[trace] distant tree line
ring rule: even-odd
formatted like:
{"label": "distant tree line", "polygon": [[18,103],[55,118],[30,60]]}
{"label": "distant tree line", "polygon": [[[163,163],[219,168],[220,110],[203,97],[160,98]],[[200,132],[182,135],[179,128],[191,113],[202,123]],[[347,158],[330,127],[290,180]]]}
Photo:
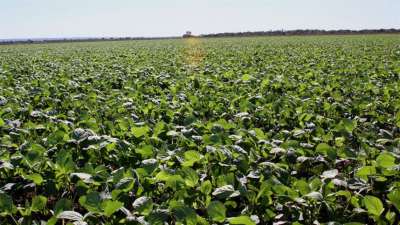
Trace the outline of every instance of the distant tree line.
{"label": "distant tree line", "polygon": [[8,40],[0,40],[0,44],[21,44],[44,43],[74,42],[84,42],[107,41],[115,41],[138,40],[151,40],[174,39],[194,37],[202,37],[206,38],[213,37],[240,37],[263,36],[283,36],[306,35],[340,35],[363,34],[400,34],[400,29],[375,29],[353,30],[330,30],[308,29],[299,29],[297,30],[273,30],[269,31],[243,32],[230,32],[210,34],[204,34],[197,36],[192,35],[188,30],[184,35],[179,37],[175,36],[171,37],[120,37],[86,38],[71,38],[49,39],[30,39]]}
{"label": "distant tree line", "polygon": [[400,33],[400,29],[374,29],[352,30],[330,30],[308,29],[300,29],[296,30],[286,30],[288,31],[282,30],[267,31],[245,32],[228,32],[224,33],[208,34],[200,35],[200,37],[237,37],[258,36],[282,36],[305,35],[340,35],[363,34],[395,34]]}

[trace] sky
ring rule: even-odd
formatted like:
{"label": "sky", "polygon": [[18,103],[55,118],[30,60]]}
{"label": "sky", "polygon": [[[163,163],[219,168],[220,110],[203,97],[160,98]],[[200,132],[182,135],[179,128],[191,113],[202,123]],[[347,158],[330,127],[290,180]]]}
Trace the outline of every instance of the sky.
{"label": "sky", "polygon": [[256,31],[304,29],[359,29],[400,28],[400,0],[0,0],[0,39],[19,38],[48,38],[73,37],[141,37],[178,36],[189,30],[196,34],[203,34],[225,32]]}

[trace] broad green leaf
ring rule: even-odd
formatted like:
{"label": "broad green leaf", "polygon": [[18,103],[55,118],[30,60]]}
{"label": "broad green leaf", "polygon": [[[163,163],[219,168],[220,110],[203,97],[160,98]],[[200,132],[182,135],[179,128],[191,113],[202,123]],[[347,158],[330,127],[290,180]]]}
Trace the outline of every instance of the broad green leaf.
{"label": "broad green leaf", "polygon": [[299,191],[302,195],[305,195],[311,192],[311,187],[310,189],[309,183],[303,180],[300,180],[296,181],[293,185],[293,187]]}
{"label": "broad green leaf", "polygon": [[32,203],[31,207],[32,211],[37,212],[41,211],[41,210],[45,209],[47,202],[47,198],[43,196],[42,196],[38,195],[40,196],[36,196],[32,199]]}
{"label": "broad green leaf", "polygon": [[196,225],[197,223],[197,215],[193,209],[180,203],[177,203],[172,205],[172,211],[176,219],[181,222],[187,222],[184,224],[191,225]]}
{"label": "broad green leaf", "polygon": [[202,193],[207,195],[211,193],[212,191],[212,185],[210,181],[208,180],[204,181],[201,185],[200,190]]}
{"label": "broad green leaf", "polygon": [[376,160],[377,164],[378,167],[387,168],[388,168],[392,167],[396,165],[395,161],[395,157],[389,153],[381,153],[377,158]]}
{"label": "broad green leaf", "polygon": [[82,196],[79,199],[79,203],[90,212],[101,212],[101,207],[100,209],[101,203],[101,198],[99,193],[97,192],[90,192],[89,194]]}
{"label": "broad green leaf", "polygon": [[213,221],[219,222],[223,222],[225,219],[226,210],[225,205],[218,201],[213,201],[208,205],[207,210],[208,215],[212,218]]}
{"label": "broad green leaf", "polygon": [[317,145],[316,150],[318,152],[323,154],[327,156],[332,160],[336,159],[336,151],[329,145],[325,143],[321,143]]}
{"label": "broad green leaf", "polygon": [[125,192],[131,191],[134,186],[134,184],[135,180],[133,178],[129,177],[126,177],[122,179],[115,185],[116,190],[117,189],[119,189]]}
{"label": "broad green leaf", "polygon": [[316,149],[317,151],[322,153],[326,153],[330,150],[331,146],[329,146],[329,145],[325,143],[321,143],[317,145]]}
{"label": "broad green leaf", "polygon": [[366,195],[363,199],[364,204],[370,214],[377,216],[380,216],[384,210],[383,205],[380,199],[374,196]]}
{"label": "broad green leaf", "polygon": [[41,175],[36,173],[34,174],[26,175],[25,178],[29,180],[31,180],[37,185],[41,185],[43,182],[44,181]]}
{"label": "broad green leaf", "polygon": [[242,80],[244,81],[248,81],[252,78],[249,74],[245,74],[242,76]]}
{"label": "broad green leaf", "polygon": [[140,213],[138,214],[145,215],[149,215],[151,212],[153,208],[153,202],[151,198],[143,196],[144,197],[140,197],[135,200],[132,206],[133,206],[134,209]]}
{"label": "broad green leaf", "polygon": [[390,192],[387,196],[388,198],[397,209],[400,210],[400,191],[398,188],[397,190],[391,191]]}
{"label": "broad green leaf", "polygon": [[165,171],[161,171],[155,176],[156,180],[161,181],[167,182],[166,183],[167,185],[173,188],[176,188],[182,185],[185,185],[185,181],[180,175],[174,174],[169,174],[169,173]]}
{"label": "broad green leaf", "polygon": [[51,145],[55,145],[60,143],[64,141],[67,137],[66,133],[65,132],[61,130],[57,130],[48,137],[48,143]]}
{"label": "broad green leaf", "polygon": [[344,127],[347,132],[352,133],[355,128],[355,126],[352,120],[348,119],[344,119],[341,121]]}
{"label": "broad green leaf", "polygon": [[46,225],[56,225],[57,221],[57,217],[53,216],[51,218],[47,220]]}
{"label": "broad green leaf", "polygon": [[189,167],[193,166],[193,164],[201,160],[202,155],[199,152],[191,150],[190,151],[186,151],[184,154],[184,159],[185,161],[181,164],[184,166]]}
{"label": "broad green leaf", "polygon": [[228,218],[229,224],[236,225],[256,225],[256,224],[253,220],[252,221],[250,217],[246,216],[237,216],[239,217],[234,217]]}
{"label": "broad green leaf", "polygon": [[105,217],[109,217],[117,211],[122,207],[123,207],[123,203],[118,201],[107,200],[102,203],[102,206]]}
{"label": "broad green leaf", "polygon": [[56,162],[56,169],[57,169],[63,174],[70,174],[75,167],[74,161],[72,157],[71,153],[66,150],[62,150],[57,153]]}
{"label": "broad green leaf", "polygon": [[165,211],[157,210],[158,211],[153,210],[150,215],[147,216],[146,219],[149,224],[154,225],[164,225],[166,220],[167,222],[170,216],[166,210]]}
{"label": "broad green leaf", "polygon": [[63,199],[65,198],[58,200],[54,208],[54,214],[57,215],[62,212],[65,211],[73,210],[72,209],[72,201],[68,199]]}
{"label": "broad green leaf", "polygon": [[198,185],[199,177],[196,171],[190,168],[186,167],[185,167],[180,170],[180,173],[182,177],[185,181],[185,184],[189,187],[196,187],[197,183]]}
{"label": "broad green leaf", "polygon": [[150,145],[146,145],[139,148],[135,149],[135,152],[139,154],[144,158],[148,158],[152,156],[153,154],[153,147]]}
{"label": "broad green leaf", "polygon": [[161,121],[162,122],[158,122],[155,126],[153,130],[153,136],[157,137],[160,134],[164,131],[165,127],[165,123]]}
{"label": "broad green leaf", "polygon": [[357,171],[356,176],[357,176],[365,180],[369,179],[368,178],[368,176],[375,175],[376,173],[376,168],[373,166],[365,166],[363,167],[362,167]]}
{"label": "broad green leaf", "polygon": [[25,159],[26,159],[29,165],[30,166],[34,166],[35,164],[40,163],[43,156],[44,156],[45,148],[42,146],[38,144],[32,144],[28,150],[28,151],[25,155]]}
{"label": "broad green leaf", "polygon": [[143,127],[132,127],[131,130],[132,134],[137,138],[139,138],[146,135],[149,131],[150,130],[149,127],[145,126],[141,126]]}

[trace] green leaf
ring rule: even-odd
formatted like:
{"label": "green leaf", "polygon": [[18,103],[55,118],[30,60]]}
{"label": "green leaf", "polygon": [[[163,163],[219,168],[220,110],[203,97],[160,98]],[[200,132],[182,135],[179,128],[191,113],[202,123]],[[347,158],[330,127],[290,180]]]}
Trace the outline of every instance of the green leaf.
{"label": "green leaf", "polygon": [[99,193],[97,192],[90,192],[90,193],[84,196],[81,196],[79,199],[79,203],[90,212],[101,212],[101,207],[100,209],[101,203],[101,198]]}
{"label": "green leaf", "polygon": [[211,193],[212,191],[212,185],[210,181],[208,180],[204,181],[201,185],[200,190],[202,193],[207,195]]}
{"label": "green leaf", "polygon": [[240,216],[238,217],[234,217],[228,218],[229,224],[236,225],[255,225],[257,224],[253,221],[252,221],[250,217],[246,216]]}
{"label": "green leaf", "polygon": [[376,160],[378,167],[387,168],[388,168],[392,167],[396,165],[395,161],[395,157],[389,153],[382,152],[379,156],[378,156]]}
{"label": "green leaf", "polygon": [[45,209],[47,202],[47,198],[43,196],[38,195],[40,196],[35,196],[32,201],[31,210],[35,212],[38,212],[43,210],[44,209]]}
{"label": "green leaf", "polygon": [[152,145],[146,145],[144,146],[140,147],[142,148],[135,149],[135,152],[141,155],[143,159],[144,158],[148,158],[152,156],[153,154],[153,149]]}
{"label": "green leaf", "polygon": [[13,203],[12,198],[8,195],[0,192],[0,215],[8,215],[12,213],[13,207]]}
{"label": "green leaf", "polygon": [[219,222],[223,222],[225,219],[226,210],[225,205],[218,201],[213,201],[208,205],[207,210],[208,215],[212,218],[213,221]]}
{"label": "green leaf", "polygon": [[43,179],[41,175],[36,173],[35,174],[27,175],[25,177],[26,179],[31,180],[37,185],[38,185],[42,184],[44,180]]}
{"label": "green leaf", "polygon": [[157,137],[157,136],[163,132],[165,127],[165,123],[161,121],[162,122],[158,122],[155,126],[153,130],[153,136]]}
{"label": "green leaf", "polygon": [[48,140],[47,138],[49,144],[51,145],[55,145],[61,143],[65,138],[66,140],[67,136],[64,131],[60,130],[58,130],[48,136]]}
{"label": "green leaf", "polygon": [[324,153],[328,152],[328,150],[332,147],[325,143],[321,143],[317,145],[316,150],[317,152]]}
{"label": "green leaf", "polygon": [[187,225],[196,225],[197,223],[197,215],[193,209],[186,206],[181,203],[178,203],[174,202],[176,203],[171,203],[172,211],[177,220],[181,222],[186,222]]}
{"label": "green leaf", "polygon": [[0,127],[4,126],[5,124],[5,123],[0,117]]}
{"label": "green leaf", "polygon": [[393,191],[391,191],[388,195],[387,194],[388,198],[397,209],[400,210],[400,190],[398,189]]}
{"label": "green leaf", "polygon": [[297,190],[303,195],[305,195],[311,192],[311,187],[310,189],[309,183],[303,180],[299,180],[294,183],[293,187]]}
{"label": "green leaf", "polygon": [[244,81],[248,81],[252,78],[249,74],[245,74],[242,76],[242,80]]}
{"label": "green leaf", "polygon": [[317,145],[316,150],[318,152],[323,154],[327,156],[332,160],[336,159],[336,151],[329,145],[325,143],[321,143]]}
{"label": "green leaf", "polygon": [[133,135],[137,138],[139,138],[146,135],[149,131],[150,130],[149,127],[145,126],[141,126],[143,127],[132,127],[131,131]]}
{"label": "green leaf", "polygon": [[154,209],[150,215],[146,217],[147,221],[151,225],[165,225],[165,221],[168,221],[169,217],[169,216],[168,212],[159,210],[155,211]]}
{"label": "green leaf", "polygon": [[380,199],[374,196],[373,196],[368,195],[363,198],[363,203],[364,201],[365,206],[370,214],[377,216],[380,216],[384,210],[383,204],[382,203]]}
{"label": "green leaf", "polygon": [[345,118],[347,119],[344,119],[341,121],[344,127],[347,132],[352,133],[355,128],[355,126],[352,120]]}
{"label": "green leaf", "polygon": [[151,198],[144,196],[143,197],[137,198],[132,205],[135,210],[139,212],[139,214],[144,215],[146,216],[150,214],[153,208],[153,202]]}
{"label": "green leaf", "polygon": [[163,170],[158,173],[155,178],[159,181],[163,181],[166,182],[167,185],[175,189],[176,188],[180,186],[184,186],[185,185],[185,181],[180,175],[174,174],[170,174],[167,172]]}
{"label": "green leaf", "polygon": [[196,187],[198,183],[199,179],[199,177],[196,171],[190,168],[186,167],[185,167],[180,170],[180,173],[183,179],[185,180],[185,184],[189,187]]}
{"label": "green leaf", "polygon": [[124,132],[128,131],[129,127],[129,121],[125,119],[120,119],[122,120],[117,120],[117,123],[120,129]]}
{"label": "green leaf", "polygon": [[69,174],[75,167],[75,166],[71,153],[66,150],[62,150],[57,153],[56,162],[56,168],[63,174]]}
{"label": "green leaf", "polygon": [[47,220],[46,225],[56,225],[57,221],[57,217],[53,216],[51,218]]}
{"label": "green leaf", "polygon": [[357,176],[365,180],[369,179],[368,178],[368,176],[375,175],[376,173],[376,168],[373,166],[365,166],[363,167],[362,167],[357,171],[356,176]]}
{"label": "green leaf", "polygon": [[83,123],[89,128],[96,131],[97,129],[98,131],[98,127],[97,120],[95,118],[91,118],[85,121],[82,121],[82,123]]}
{"label": "green leaf", "polygon": [[40,163],[45,151],[45,148],[42,146],[38,144],[32,144],[29,149],[27,153],[25,154],[25,158],[29,164],[31,166],[32,166],[37,163]]}
{"label": "green leaf", "polygon": [[122,179],[115,185],[116,189],[119,189],[125,191],[123,192],[127,192],[131,190],[133,190],[131,189],[135,186],[134,185],[135,180],[133,178],[129,177],[126,177]]}
{"label": "green leaf", "polygon": [[123,208],[123,203],[118,201],[107,200],[102,203],[102,206],[105,217],[109,217],[114,213],[120,209],[122,206]]}
{"label": "green leaf", "polygon": [[65,211],[71,210],[72,208],[72,201],[68,199],[60,199],[60,201],[59,199],[55,205],[54,210],[54,214],[57,215],[62,212]]}
{"label": "green leaf", "polygon": [[193,166],[193,164],[201,160],[202,155],[196,151],[190,150],[191,151],[187,151],[184,153],[184,157],[185,161],[181,164],[184,166],[189,167]]}

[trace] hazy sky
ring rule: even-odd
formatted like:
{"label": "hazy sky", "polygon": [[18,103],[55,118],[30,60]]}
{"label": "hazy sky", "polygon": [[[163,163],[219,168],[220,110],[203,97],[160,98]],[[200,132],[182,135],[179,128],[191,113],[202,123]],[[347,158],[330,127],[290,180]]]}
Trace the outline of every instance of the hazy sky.
{"label": "hazy sky", "polygon": [[197,34],[239,31],[259,31],[263,30],[315,28],[324,29],[353,29],[376,28],[400,28],[400,0],[0,0],[0,38],[66,37],[109,36],[173,36],[183,34],[186,30],[190,30]]}

